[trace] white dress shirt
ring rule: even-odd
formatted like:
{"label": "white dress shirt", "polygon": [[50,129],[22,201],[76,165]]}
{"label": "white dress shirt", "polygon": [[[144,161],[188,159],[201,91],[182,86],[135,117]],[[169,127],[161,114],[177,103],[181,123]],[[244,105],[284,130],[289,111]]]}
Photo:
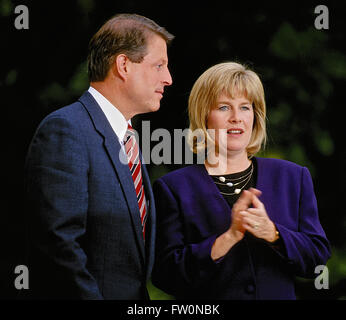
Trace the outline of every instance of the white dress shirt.
{"label": "white dress shirt", "polygon": [[[117,136],[122,149],[126,155],[125,147],[124,143],[124,139],[129,123],[131,126],[131,120],[127,121],[121,112],[107,99],[99,92],[94,88],[90,86],[88,91],[94,98],[104,113],[111,126],[113,130]],[[149,203],[150,205],[149,199],[146,199],[147,205],[149,211]]]}
{"label": "white dress shirt", "polygon": [[94,88],[90,86],[88,91],[94,98],[102,110],[110,124],[113,130],[117,136],[122,147],[123,147],[124,143],[124,139],[129,123],[131,126],[131,120],[127,121],[121,112],[106,98],[98,91]]}

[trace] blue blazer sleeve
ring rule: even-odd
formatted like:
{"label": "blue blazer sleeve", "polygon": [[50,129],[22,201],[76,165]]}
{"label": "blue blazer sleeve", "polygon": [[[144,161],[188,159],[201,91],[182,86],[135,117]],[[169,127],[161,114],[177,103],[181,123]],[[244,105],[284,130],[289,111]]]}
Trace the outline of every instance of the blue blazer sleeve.
{"label": "blue blazer sleeve", "polygon": [[204,239],[200,242],[186,245],[184,239],[184,233],[183,226],[181,222],[182,217],[180,217],[181,211],[175,198],[170,189],[162,179],[158,179],[153,186],[156,204],[156,209],[159,214],[157,216],[157,238],[162,240],[156,242],[156,256],[152,279],[153,284],[162,289],[166,292],[173,295],[181,295],[192,286],[196,287],[208,278],[211,274],[217,270],[217,264],[212,259],[210,254],[212,246],[216,239],[217,235],[210,236]]}
{"label": "blue blazer sleeve", "polygon": [[283,241],[288,262],[293,268],[296,275],[309,278],[316,278],[315,269],[316,265],[325,265],[330,256],[330,247],[324,231],[319,221],[317,203],[315,195],[311,176],[307,168],[303,167],[302,166],[299,204],[298,221],[298,230],[292,230],[279,223],[276,223],[277,228]]}
{"label": "blue blazer sleeve", "polygon": [[[49,259],[42,260],[42,269],[51,265],[57,266],[60,270],[58,279],[54,279],[54,270],[46,271],[51,274],[52,279],[40,279],[47,282],[52,281],[60,282],[60,288],[72,290],[75,298],[84,299],[103,299],[95,280],[88,270],[86,253],[82,249],[80,245],[86,229],[86,219],[88,207],[88,156],[84,138],[77,126],[65,117],[50,115],[41,124],[33,139],[28,155],[26,165],[26,185],[31,214],[29,218],[30,222],[29,234],[35,252],[41,252],[42,256]],[[33,270],[34,275],[36,266],[32,266]],[[67,296],[73,293],[65,292]]]}

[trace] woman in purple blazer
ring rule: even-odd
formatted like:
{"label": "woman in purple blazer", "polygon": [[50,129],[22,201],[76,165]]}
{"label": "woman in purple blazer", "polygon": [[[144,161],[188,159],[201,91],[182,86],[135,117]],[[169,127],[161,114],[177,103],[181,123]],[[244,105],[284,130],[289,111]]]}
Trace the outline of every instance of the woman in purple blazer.
{"label": "woman in purple blazer", "polygon": [[263,86],[257,74],[238,63],[229,62],[213,66],[202,74],[193,86],[189,100],[190,136],[191,147],[196,154],[206,154],[204,163],[190,166],[174,171],[154,182],[157,216],[156,260],[152,280],[154,285],[179,299],[295,299],[294,276],[311,278],[318,276],[314,273],[316,265],[324,265],[330,256],[329,243],[319,221],[317,205],[309,169],[284,160],[259,158],[254,156],[266,141],[265,117],[266,111]]}

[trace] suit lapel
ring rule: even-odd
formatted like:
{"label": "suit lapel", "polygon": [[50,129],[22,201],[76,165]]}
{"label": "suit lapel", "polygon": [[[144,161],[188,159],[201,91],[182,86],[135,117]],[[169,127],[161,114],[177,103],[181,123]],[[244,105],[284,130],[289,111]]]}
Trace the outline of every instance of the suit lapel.
{"label": "suit lapel", "polygon": [[262,193],[259,199],[263,202],[266,208],[267,213],[270,218],[275,220],[273,213],[274,212],[273,207],[275,195],[273,193],[273,189],[268,186],[272,186],[272,178],[271,173],[273,172],[271,168],[265,158],[256,157],[257,165],[257,181],[256,188],[260,190]]}
{"label": "suit lapel", "polygon": [[146,225],[146,236],[147,270],[147,279],[150,275],[154,262],[155,238],[156,224],[156,215],[154,198],[149,177],[149,176],[143,159],[141,155],[142,167],[142,173],[145,192],[146,197],[149,205],[149,214]]}
{"label": "suit lapel", "polygon": [[123,190],[124,195],[128,206],[134,230],[135,230],[136,240],[143,258],[145,262],[145,253],[144,244],[140,219],[140,214],[135,189],[134,189],[132,177],[128,166],[126,156],[122,149],[118,139],[101,109],[89,92],[85,92],[79,100],[87,110],[93,122],[96,129],[104,138],[104,146],[113,164],[114,169],[116,172]]}
{"label": "suit lapel", "polygon": [[[212,203],[222,207],[222,211],[228,212],[226,211],[230,209],[228,202],[225,199],[221,194],[218,188],[209,174],[204,165],[205,164],[196,164],[198,165],[193,165],[194,170],[196,170],[196,175],[197,177],[201,177],[203,178],[197,181],[196,180],[196,185],[201,185],[203,190],[208,190],[208,193],[209,197],[216,199],[216,203]],[[214,211],[213,205],[210,211]]]}

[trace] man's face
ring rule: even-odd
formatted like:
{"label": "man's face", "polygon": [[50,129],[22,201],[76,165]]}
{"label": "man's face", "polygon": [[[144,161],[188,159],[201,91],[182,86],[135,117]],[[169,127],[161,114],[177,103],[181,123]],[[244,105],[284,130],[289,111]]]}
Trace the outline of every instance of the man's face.
{"label": "man's face", "polygon": [[163,97],[164,87],[172,84],[172,79],[168,67],[167,46],[165,40],[156,34],[149,37],[147,47],[147,54],[141,63],[136,63],[130,62],[131,71],[128,78],[128,96],[135,111],[135,114],[157,111],[160,107],[160,101]]}

